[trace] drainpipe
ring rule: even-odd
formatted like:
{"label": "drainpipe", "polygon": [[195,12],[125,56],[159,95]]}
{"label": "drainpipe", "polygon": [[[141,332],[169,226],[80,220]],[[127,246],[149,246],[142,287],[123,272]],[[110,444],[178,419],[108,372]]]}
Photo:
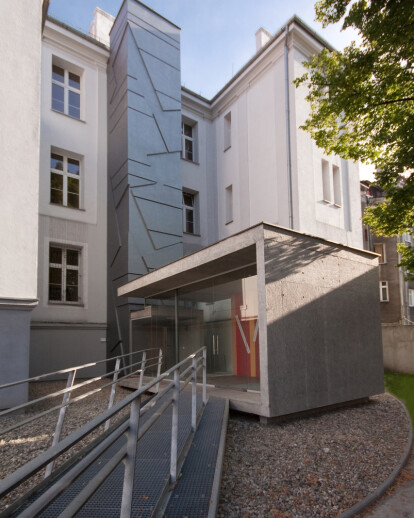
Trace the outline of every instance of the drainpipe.
{"label": "drainpipe", "polygon": [[288,197],[289,219],[289,228],[294,229],[293,222],[292,188],[291,152],[290,123],[290,103],[289,88],[290,86],[289,81],[288,42],[289,28],[286,24],[285,33],[284,55],[285,75],[285,101],[286,123],[286,132],[287,154],[287,164],[288,186]]}

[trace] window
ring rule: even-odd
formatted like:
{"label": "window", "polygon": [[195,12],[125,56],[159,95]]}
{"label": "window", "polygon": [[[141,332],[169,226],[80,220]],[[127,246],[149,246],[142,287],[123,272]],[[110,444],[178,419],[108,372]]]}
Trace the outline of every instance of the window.
{"label": "window", "polygon": [[224,150],[225,150],[231,147],[231,112],[228,112],[224,117]]}
{"label": "window", "polygon": [[388,288],[388,282],[386,281],[380,281],[379,285],[380,289],[380,301],[383,302],[389,301]]}
{"label": "window", "polygon": [[379,264],[382,264],[386,262],[385,257],[385,248],[384,243],[375,243],[374,246],[374,251],[375,253],[380,255],[379,260]]}
{"label": "window", "polygon": [[49,248],[49,302],[54,303],[58,302],[65,303],[80,303],[80,250],[78,249],[51,244]]}
{"label": "window", "polygon": [[414,289],[408,289],[408,306],[410,307],[414,307]]}
{"label": "window", "polygon": [[183,191],[183,226],[184,232],[192,234],[196,234],[197,232],[198,219],[197,216],[197,193],[191,192]]}
{"label": "window", "polygon": [[194,126],[182,121],[182,158],[192,161],[196,160],[195,159],[194,133]]}
{"label": "window", "polygon": [[323,201],[328,202],[326,203],[331,203],[330,177],[329,164],[326,160],[322,160],[322,177],[323,197]]}
{"label": "window", "polygon": [[340,170],[338,166],[334,165],[332,167],[333,185],[334,205],[338,207],[342,207],[341,190],[341,179]]}
{"label": "window", "polygon": [[341,176],[340,169],[337,165],[332,165],[326,160],[322,159],[322,200],[328,204],[332,204],[336,207],[340,208],[342,205],[341,182]]}
{"label": "window", "polygon": [[50,166],[51,181],[50,198],[49,202],[73,208],[80,208],[80,161],[75,158],[57,153],[51,151]]}
{"label": "window", "polygon": [[233,196],[232,185],[231,185],[227,187],[226,188],[225,193],[226,213],[226,219],[225,223],[227,224],[232,222],[233,220]]}
{"label": "window", "polygon": [[52,109],[78,119],[80,119],[80,75],[70,71],[56,64],[52,64]]}

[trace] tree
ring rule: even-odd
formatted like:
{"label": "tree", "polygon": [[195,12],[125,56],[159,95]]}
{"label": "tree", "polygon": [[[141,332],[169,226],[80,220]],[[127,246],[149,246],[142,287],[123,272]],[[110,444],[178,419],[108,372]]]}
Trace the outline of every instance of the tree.
{"label": "tree", "polygon": [[[310,114],[302,128],[310,133],[318,145],[329,154],[334,153],[344,158],[374,164],[376,171],[376,182],[387,194],[387,202],[367,209],[364,220],[377,235],[394,236],[406,232],[413,234],[414,220],[414,11],[413,0],[318,0],[315,6],[316,18],[325,26],[343,20],[343,28],[354,27],[362,38],[360,46],[353,43],[341,52],[325,49],[305,64],[307,72],[295,81],[297,87],[303,83],[309,87],[307,99],[310,103]],[[400,244],[402,259],[400,266],[406,267],[409,276],[414,279],[414,250]],[[402,184],[401,175],[406,178]]]}

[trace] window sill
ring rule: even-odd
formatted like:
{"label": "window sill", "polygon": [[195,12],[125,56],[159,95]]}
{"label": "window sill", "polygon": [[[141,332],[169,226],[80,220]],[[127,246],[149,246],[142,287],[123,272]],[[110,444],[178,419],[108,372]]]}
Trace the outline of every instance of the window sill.
{"label": "window sill", "polygon": [[342,208],[342,205],[335,203],[333,204],[335,208]]}
{"label": "window sill", "polygon": [[194,233],[183,231],[183,234],[188,235],[194,236],[197,237],[201,237],[201,234],[197,233]]}
{"label": "window sill", "polygon": [[55,207],[61,207],[65,209],[73,210],[75,211],[86,212],[86,210],[82,208],[70,207],[66,205],[50,202],[49,201],[49,205]]}
{"label": "window sill", "polygon": [[59,306],[72,307],[81,308],[85,307],[83,303],[73,302],[53,301],[48,301],[48,305],[51,306]]}
{"label": "window sill", "polygon": [[181,160],[185,161],[186,162],[191,163],[191,164],[199,166],[200,164],[199,162],[188,159],[181,156]]}
{"label": "window sill", "polygon": [[229,225],[229,224],[233,223],[233,219],[231,220],[226,222],[225,225]]}
{"label": "window sill", "polygon": [[70,119],[78,121],[85,124],[87,122],[83,119],[74,117],[70,115],[60,111],[56,110],[52,108],[51,107],[51,111],[58,114],[62,115]]}

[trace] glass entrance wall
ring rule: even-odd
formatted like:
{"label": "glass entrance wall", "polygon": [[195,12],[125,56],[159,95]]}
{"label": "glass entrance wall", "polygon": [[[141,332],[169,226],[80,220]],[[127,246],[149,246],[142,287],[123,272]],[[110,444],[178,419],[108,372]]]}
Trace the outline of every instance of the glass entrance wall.
{"label": "glass entrance wall", "polygon": [[242,390],[260,390],[260,374],[258,317],[257,277],[255,267],[250,267],[184,287],[157,300],[147,300],[146,304],[151,305],[140,312],[134,312],[131,327],[131,335],[134,351],[149,347],[162,347],[164,356],[164,368],[168,368],[205,345],[207,349],[207,363],[208,383],[218,386]]}

